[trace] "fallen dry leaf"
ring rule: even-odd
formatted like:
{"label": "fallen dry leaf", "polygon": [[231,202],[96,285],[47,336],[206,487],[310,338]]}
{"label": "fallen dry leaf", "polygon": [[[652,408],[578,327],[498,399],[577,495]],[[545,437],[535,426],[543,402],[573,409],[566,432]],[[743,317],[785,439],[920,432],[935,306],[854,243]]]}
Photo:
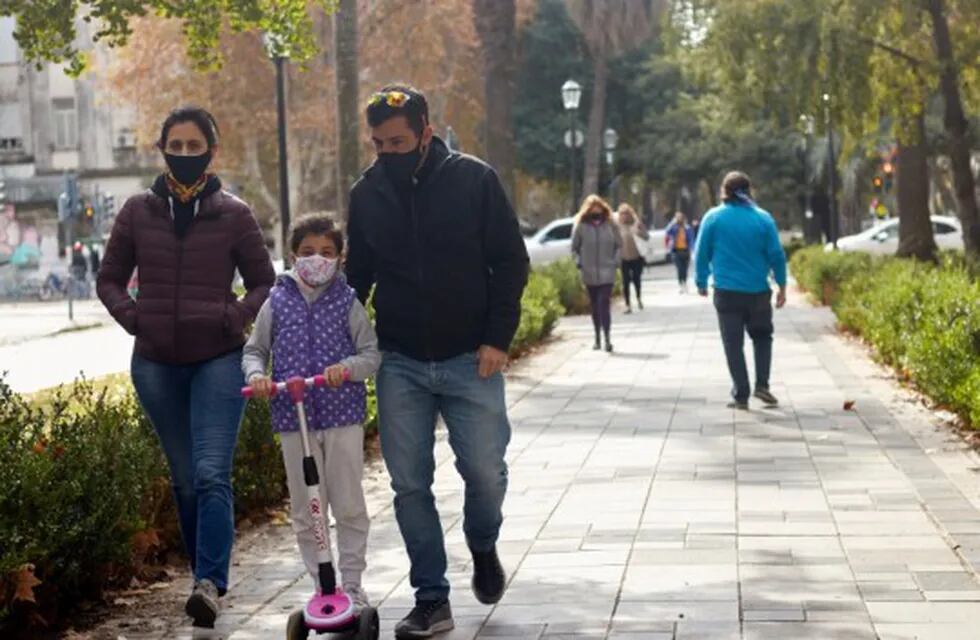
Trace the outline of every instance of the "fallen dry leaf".
{"label": "fallen dry leaf", "polygon": [[843,405],[843,409],[847,411],[851,411],[853,410],[855,405],[855,401],[851,400],[846,400]]}
{"label": "fallen dry leaf", "polygon": [[24,564],[14,574],[14,578],[15,592],[13,598],[14,601],[23,601],[35,603],[34,588],[43,583],[34,574],[35,566],[32,564]]}

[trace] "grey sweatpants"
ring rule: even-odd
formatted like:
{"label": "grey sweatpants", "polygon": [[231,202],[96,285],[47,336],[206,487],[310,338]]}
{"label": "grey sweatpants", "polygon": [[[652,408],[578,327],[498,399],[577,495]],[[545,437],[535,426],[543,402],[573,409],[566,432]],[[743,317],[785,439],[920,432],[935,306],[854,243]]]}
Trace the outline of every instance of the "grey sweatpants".
{"label": "grey sweatpants", "polygon": [[[310,447],[320,476],[321,498],[325,516],[328,508],[336,523],[339,562],[334,562],[340,573],[340,584],[361,586],[362,573],[366,566],[366,551],[369,526],[369,520],[362,487],[364,429],[359,425],[310,431]],[[300,432],[281,433],[281,444],[291,502],[290,513],[301,556],[317,587],[317,557],[312,518],[308,509],[307,492],[302,469],[303,450]],[[326,532],[329,538],[329,521]]]}

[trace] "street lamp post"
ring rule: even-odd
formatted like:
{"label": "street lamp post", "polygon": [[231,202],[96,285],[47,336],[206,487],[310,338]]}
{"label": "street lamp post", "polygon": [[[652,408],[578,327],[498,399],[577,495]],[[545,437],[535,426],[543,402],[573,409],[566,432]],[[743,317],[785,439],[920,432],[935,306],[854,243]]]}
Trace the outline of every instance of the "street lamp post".
{"label": "street lamp post", "polygon": [[611,199],[615,200],[613,192],[613,188],[615,184],[616,177],[614,159],[614,154],[618,141],[618,133],[611,127],[606,129],[603,135],[603,140],[606,153],[606,159],[610,174],[610,182],[607,196]]}
{"label": "street lamp post", "polygon": [[838,231],[839,222],[838,217],[836,197],[836,163],[833,138],[833,132],[830,107],[830,96],[827,92],[823,94],[825,122],[827,131],[828,155],[828,176],[829,188],[830,240],[835,251],[837,249]]}
{"label": "street lamp post", "polygon": [[282,247],[282,256],[285,266],[288,262],[288,237],[290,222],[290,211],[288,177],[287,124],[285,86],[285,62],[288,57],[288,53],[284,47],[281,39],[274,34],[266,33],[264,37],[264,43],[268,54],[274,63],[276,70],[276,81],[278,137],[279,173],[280,228]]}
{"label": "street lamp post", "polygon": [[579,106],[582,91],[581,86],[576,81],[569,79],[564,84],[561,89],[563,105],[569,116],[571,145],[569,145],[570,151],[570,176],[571,210],[573,214],[577,207],[578,199],[576,192],[576,164],[575,160],[577,136],[576,123],[576,112]]}
{"label": "street lamp post", "polygon": [[804,195],[804,228],[807,241],[812,241],[813,233],[813,220],[814,214],[812,208],[812,197],[810,185],[809,170],[809,160],[811,143],[811,139],[814,132],[814,118],[809,115],[801,115],[800,120],[803,125],[804,131],[803,175]]}

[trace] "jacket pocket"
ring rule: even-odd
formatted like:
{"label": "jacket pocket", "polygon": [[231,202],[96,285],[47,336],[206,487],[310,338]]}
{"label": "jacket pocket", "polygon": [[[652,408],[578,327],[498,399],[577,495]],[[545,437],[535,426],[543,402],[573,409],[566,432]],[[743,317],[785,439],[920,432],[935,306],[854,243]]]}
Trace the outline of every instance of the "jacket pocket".
{"label": "jacket pocket", "polygon": [[243,336],[248,322],[248,314],[243,304],[238,301],[231,301],[226,304],[223,319],[223,330],[225,335],[233,337]]}

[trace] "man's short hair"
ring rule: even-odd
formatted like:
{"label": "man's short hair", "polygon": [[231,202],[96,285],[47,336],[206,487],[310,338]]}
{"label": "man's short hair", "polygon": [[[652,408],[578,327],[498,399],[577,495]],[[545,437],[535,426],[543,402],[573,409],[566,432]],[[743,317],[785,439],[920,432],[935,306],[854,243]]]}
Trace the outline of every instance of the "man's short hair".
{"label": "man's short hair", "polygon": [[427,102],[423,93],[417,89],[407,84],[390,84],[373,94],[369,100],[366,111],[368,125],[372,128],[377,127],[396,116],[404,116],[410,128],[420,137],[425,128],[429,123],[429,114]]}

